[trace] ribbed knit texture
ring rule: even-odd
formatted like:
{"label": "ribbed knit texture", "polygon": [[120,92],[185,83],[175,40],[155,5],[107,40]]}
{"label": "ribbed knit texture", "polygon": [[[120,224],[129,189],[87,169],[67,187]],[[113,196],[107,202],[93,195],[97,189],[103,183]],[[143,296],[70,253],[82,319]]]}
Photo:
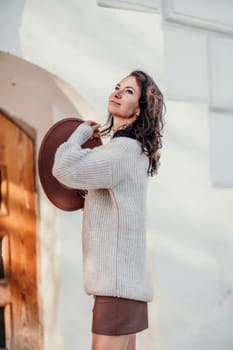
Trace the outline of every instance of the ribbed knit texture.
{"label": "ribbed knit texture", "polygon": [[69,187],[88,190],[85,200],[83,216],[83,257],[84,287],[87,294],[113,296],[145,301],[151,301],[153,297],[153,290],[148,269],[146,250],[146,203],[148,158],[142,153],[139,141],[126,137],[120,137],[114,138],[104,145],[91,149],[82,149],[81,145],[85,143],[92,134],[92,128],[86,124],[81,124],[66,142],[59,146],[56,152],[53,169],[53,175],[63,184]]}

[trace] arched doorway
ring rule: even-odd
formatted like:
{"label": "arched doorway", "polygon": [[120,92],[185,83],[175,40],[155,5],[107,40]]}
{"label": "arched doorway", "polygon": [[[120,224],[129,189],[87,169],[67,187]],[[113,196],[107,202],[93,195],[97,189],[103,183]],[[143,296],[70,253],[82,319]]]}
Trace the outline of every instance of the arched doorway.
{"label": "arched doorway", "polygon": [[36,350],[41,349],[40,342],[39,312],[38,307],[37,275],[36,212],[35,179],[34,168],[34,141],[32,135],[29,135],[28,130],[14,120],[0,112],[0,349],[16,350]]}
{"label": "arched doorway", "polygon": [[[38,154],[38,148],[43,137],[51,125],[65,116],[76,116],[83,119],[93,116],[100,122],[101,118],[85,99],[67,82],[55,75],[34,64],[14,55],[0,51],[0,111],[27,134],[34,144],[35,154]],[[59,350],[63,348],[64,329],[69,330],[71,321],[74,329],[80,320],[70,317],[70,307],[73,311],[73,303],[76,297],[77,289],[74,289],[74,277],[77,273],[78,261],[71,265],[67,262],[67,256],[70,256],[69,246],[70,238],[66,240],[64,235],[60,235],[61,223],[60,214],[49,202],[45,196],[35,174],[36,179],[39,216],[37,218],[37,237],[39,253],[37,259],[38,283],[40,307],[40,321],[43,328],[42,340],[43,348],[47,350],[55,349]],[[81,245],[78,234],[73,236],[73,241],[81,250]],[[81,227],[81,219],[77,217],[77,227]],[[71,278],[67,282],[67,267]],[[30,132],[29,124],[37,135]],[[81,280],[81,272],[76,280]],[[3,136],[2,126],[0,126],[0,132]],[[20,120],[14,118],[20,116]],[[68,295],[64,299],[63,295]],[[2,190],[4,193],[4,184]],[[71,298],[69,293],[71,290]]]}

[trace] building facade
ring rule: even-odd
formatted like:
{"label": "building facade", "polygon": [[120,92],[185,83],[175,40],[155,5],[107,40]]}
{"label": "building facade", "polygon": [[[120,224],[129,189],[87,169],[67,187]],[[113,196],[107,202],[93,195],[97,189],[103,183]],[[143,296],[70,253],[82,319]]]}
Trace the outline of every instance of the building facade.
{"label": "building facade", "polygon": [[155,299],[150,305],[150,328],[138,335],[138,349],[161,350],[180,349],[231,350],[233,345],[232,329],[233,289],[232,267],[233,227],[232,211],[233,205],[233,102],[231,94],[233,81],[231,65],[233,58],[233,10],[231,2],[168,0],[115,0],[61,1],[39,2],[35,0],[2,0],[0,6],[0,235],[2,253],[0,271],[0,295],[1,347],[18,350],[27,348],[48,350],[79,349],[90,349],[90,326],[93,299],[84,294],[82,283],[81,229],[83,212],[63,212],[57,209],[47,200],[39,183],[36,168],[39,145],[47,129],[56,121],[70,115],[105,123],[107,98],[117,81],[134,69],[143,69],[152,75],[165,94],[167,110],[160,170],[157,176],[149,180],[147,225],[149,254],[152,267],[155,292]]}

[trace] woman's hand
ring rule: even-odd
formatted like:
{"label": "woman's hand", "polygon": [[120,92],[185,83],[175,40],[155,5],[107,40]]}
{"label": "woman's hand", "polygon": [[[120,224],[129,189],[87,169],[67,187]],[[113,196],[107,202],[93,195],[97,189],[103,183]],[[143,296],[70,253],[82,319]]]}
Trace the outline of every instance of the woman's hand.
{"label": "woman's hand", "polygon": [[97,123],[94,121],[93,121],[88,120],[83,123],[89,125],[92,127],[93,133],[91,138],[93,139],[94,138],[98,138],[100,137],[99,133],[99,129],[101,125],[98,123]]}

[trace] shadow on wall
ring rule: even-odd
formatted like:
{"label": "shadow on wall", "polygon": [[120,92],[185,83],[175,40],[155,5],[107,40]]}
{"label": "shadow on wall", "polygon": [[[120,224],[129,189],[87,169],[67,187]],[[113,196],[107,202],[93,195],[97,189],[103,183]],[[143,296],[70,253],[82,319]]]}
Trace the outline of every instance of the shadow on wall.
{"label": "shadow on wall", "polygon": [[22,19],[22,17],[25,5],[25,0],[21,0],[13,1],[9,2],[8,0],[1,0],[0,6],[1,18],[1,28],[3,28],[3,35],[1,44],[1,48],[9,51],[9,37],[10,39],[10,45],[12,49],[10,51],[18,55],[21,54],[20,35],[20,30]]}

